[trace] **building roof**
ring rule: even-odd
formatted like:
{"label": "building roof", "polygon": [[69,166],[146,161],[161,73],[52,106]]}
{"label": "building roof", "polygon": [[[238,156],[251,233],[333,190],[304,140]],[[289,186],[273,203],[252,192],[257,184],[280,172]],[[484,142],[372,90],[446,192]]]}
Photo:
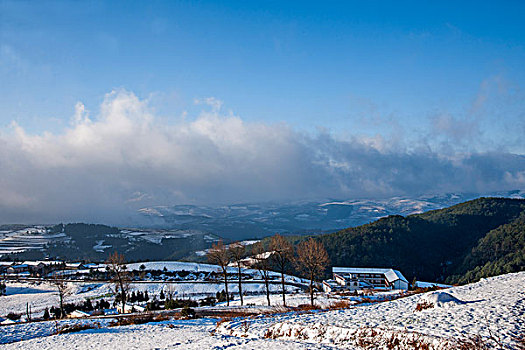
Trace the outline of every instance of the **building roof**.
{"label": "building roof", "polygon": [[63,262],[59,261],[43,260],[39,260],[41,261],[24,261],[23,263],[28,265],[31,266],[37,266],[40,264],[46,265],[47,266],[55,264],[60,264]]}
{"label": "building roof", "polygon": [[340,287],[340,285],[334,280],[323,280],[323,283],[328,285],[332,287]]}
{"label": "building roof", "polygon": [[30,267],[26,264],[20,264],[11,266],[13,268],[26,268]]}
{"label": "building roof", "polygon": [[90,316],[90,314],[86,312],[79,310],[75,310],[69,314],[71,315],[69,316],[81,317],[85,317]]}
{"label": "building roof", "polygon": [[397,280],[401,280],[407,283],[409,283],[400,271],[389,268],[372,268],[350,267],[333,267],[332,269],[333,273],[343,274],[352,273],[362,273],[383,274],[389,283],[393,282]]}

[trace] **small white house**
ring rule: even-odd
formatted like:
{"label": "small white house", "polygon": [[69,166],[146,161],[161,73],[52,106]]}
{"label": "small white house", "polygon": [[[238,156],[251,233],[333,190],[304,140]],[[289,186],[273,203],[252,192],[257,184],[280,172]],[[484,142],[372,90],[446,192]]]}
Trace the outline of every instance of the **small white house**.
{"label": "small white house", "polygon": [[80,310],[75,310],[69,314],[68,317],[69,318],[80,318],[92,316],[88,313]]}
{"label": "small white house", "polygon": [[343,289],[343,287],[335,281],[333,280],[324,280],[322,283],[322,287],[324,292],[326,293],[330,293]]}
{"label": "small white house", "polygon": [[0,317],[0,324],[3,325],[8,325],[16,323],[15,321],[11,320],[6,318]]}
{"label": "small white house", "polygon": [[146,311],[146,308],[138,305],[125,304],[125,307],[123,311],[122,306],[122,305],[120,302],[117,306],[117,312],[120,313],[127,313],[142,312]]}

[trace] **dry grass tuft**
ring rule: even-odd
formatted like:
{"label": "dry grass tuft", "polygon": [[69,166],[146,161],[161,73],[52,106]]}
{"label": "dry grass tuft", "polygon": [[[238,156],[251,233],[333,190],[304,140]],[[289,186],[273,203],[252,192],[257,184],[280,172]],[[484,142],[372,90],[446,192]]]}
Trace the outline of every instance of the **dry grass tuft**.
{"label": "dry grass tuft", "polygon": [[428,309],[434,308],[434,304],[424,301],[420,302],[416,305],[415,311],[419,311],[418,312],[423,310]]}
{"label": "dry grass tuft", "polygon": [[334,310],[345,309],[350,307],[353,305],[350,301],[344,300],[340,300],[330,304],[329,309],[330,310]]}
{"label": "dry grass tuft", "polygon": [[132,325],[143,324],[151,322],[158,322],[168,320],[170,319],[169,316],[161,314],[155,313],[146,313],[142,314],[131,315],[126,317],[119,317],[118,320],[110,323],[109,326],[117,326]]}
{"label": "dry grass tuft", "polygon": [[78,323],[76,324],[67,324],[56,329],[55,334],[64,334],[76,332],[88,329],[93,329],[100,328],[100,324],[98,323]]}

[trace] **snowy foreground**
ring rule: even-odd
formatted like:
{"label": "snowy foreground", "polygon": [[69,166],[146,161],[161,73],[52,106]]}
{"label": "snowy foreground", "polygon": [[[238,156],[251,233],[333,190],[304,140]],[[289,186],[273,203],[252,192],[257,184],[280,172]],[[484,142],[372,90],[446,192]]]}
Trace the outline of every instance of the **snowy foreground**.
{"label": "snowy foreground", "polygon": [[[458,340],[467,340],[480,336],[487,345],[494,347],[518,348],[514,339],[525,333],[525,271],[486,279],[477,283],[409,297],[387,302],[362,305],[340,310],[297,313],[288,313],[239,319],[223,322],[217,327],[217,319],[176,320],[120,327],[108,327],[107,323],[101,322],[101,328],[60,335],[52,335],[53,322],[45,322],[0,326],[0,339],[5,349],[101,349],[105,348],[168,349],[324,349],[342,348],[361,349],[359,345],[371,348],[386,348],[394,344],[397,349],[414,349],[414,342],[425,342],[432,349],[454,348]],[[425,304],[427,308],[416,312],[417,304]],[[67,322],[96,322],[91,320]]]}

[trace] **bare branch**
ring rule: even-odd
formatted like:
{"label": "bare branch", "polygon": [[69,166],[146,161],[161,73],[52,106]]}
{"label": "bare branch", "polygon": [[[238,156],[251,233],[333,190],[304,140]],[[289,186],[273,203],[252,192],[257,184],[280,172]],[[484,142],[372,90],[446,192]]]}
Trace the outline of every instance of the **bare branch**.
{"label": "bare branch", "polygon": [[312,238],[300,243],[297,248],[297,255],[295,262],[296,267],[306,275],[310,281],[310,289],[311,305],[314,306],[314,282],[316,278],[322,276],[330,261],[327,253],[322,243]]}
{"label": "bare branch", "polygon": [[207,257],[209,262],[218,265],[221,269],[224,277],[224,281],[226,296],[227,304],[229,307],[229,298],[230,300],[228,290],[227,267],[230,261],[230,257],[228,251],[224,245],[222,240],[219,240],[216,244],[212,244],[212,247],[208,250]]}

